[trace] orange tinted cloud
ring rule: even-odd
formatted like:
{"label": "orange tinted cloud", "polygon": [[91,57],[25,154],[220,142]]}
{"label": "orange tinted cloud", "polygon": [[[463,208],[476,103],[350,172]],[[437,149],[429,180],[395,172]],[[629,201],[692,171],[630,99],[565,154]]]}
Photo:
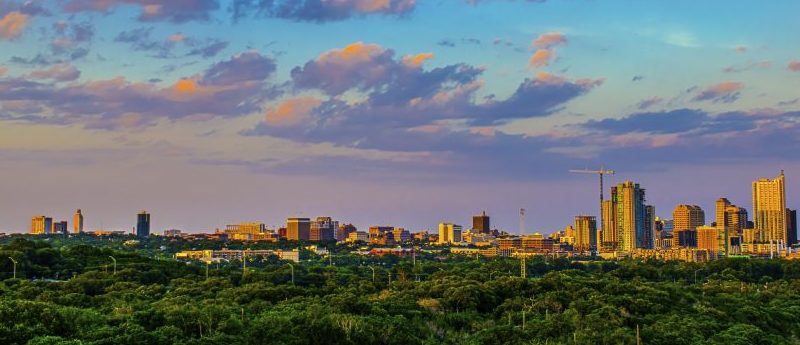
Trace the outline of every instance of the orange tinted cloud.
{"label": "orange tinted cloud", "polygon": [[529,61],[530,66],[535,67],[541,67],[549,65],[550,61],[555,57],[554,51],[547,49],[539,49],[532,55]]}
{"label": "orange tinted cloud", "polygon": [[168,41],[175,43],[181,42],[185,40],[186,38],[184,34],[179,32],[168,37]]}
{"label": "orange tinted cloud", "polygon": [[541,35],[532,42],[533,47],[540,49],[545,49],[553,47],[559,45],[567,43],[567,39],[562,33],[556,32],[548,32]]}
{"label": "orange tinted cloud", "polygon": [[300,97],[286,100],[277,106],[278,107],[268,109],[266,113],[266,120],[268,124],[275,126],[293,126],[301,123],[305,120],[310,118],[313,110],[321,104],[321,100],[311,97]]}
{"label": "orange tinted cloud", "polygon": [[383,11],[389,9],[391,4],[390,0],[356,0],[356,8],[362,12],[368,13],[375,12]]}
{"label": "orange tinted cloud", "polygon": [[745,53],[748,51],[748,47],[746,46],[741,45],[734,47],[734,51],[741,54]]}
{"label": "orange tinted cloud", "polygon": [[800,72],[800,61],[793,61],[788,64],[787,69],[794,72]]}
{"label": "orange tinted cloud", "polygon": [[729,81],[726,81],[712,86],[707,89],[713,92],[721,94],[734,92],[742,89],[744,86],[742,83]]}
{"label": "orange tinted cloud", "polygon": [[334,63],[361,62],[370,60],[372,56],[385,52],[385,49],[378,45],[372,44],[365,44],[362,42],[355,42],[341,49],[334,49],[324,53],[320,56],[319,61],[322,63]]}
{"label": "orange tinted cloud", "polygon": [[434,58],[434,54],[432,53],[422,53],[412,56],[407,56],[403,57],[403,63],[409,66],[411,66],[415,67],[420,65],[424,62],[426,61]]}
{"label": "orange tinted cloud", "polygon": [[186,93],[191,93],[197,91],[197,87],[196,82],[190,79],[181,79],[183,80],[179,80],[174,86],[174,89],[179,92]]}
{"label": "orange tinted cloud", "polygon": [[14,39],[18,37],[26,26],[27,26],[29,18],[28,16],[19,12],[13,11],[15,12],[10,12],[0,19],[0,38],[5,39]]}
{"label": "orange tinted cloud", "polygon": [[6,66],[4,66],[0,65],[0,77],[4,76],[7,73],[8,69]]}

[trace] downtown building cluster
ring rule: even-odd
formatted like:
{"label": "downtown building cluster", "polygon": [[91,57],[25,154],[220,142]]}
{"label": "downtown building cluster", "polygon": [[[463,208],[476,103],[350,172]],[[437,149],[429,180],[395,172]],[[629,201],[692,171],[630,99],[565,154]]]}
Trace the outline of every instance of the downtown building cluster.
{"label": "downtown building cluster", "polygon": [[[760,178],[752,182],[752,208],[750,212],[723,197],[716,200],[714,218],[707,222],[706,213],[699,205],[679,204],[672,210],[671,219],[657,216],[655,207],[647,204],[645,188],[632,181],[624,181],[610,188],[610,199],[602,200],[600,218],[590,215],[577,215],[571,224],[564,229],[546,235],[539,233],[526,234],[524,227],[524,210],[521,210],[520,234],[514,235],[491,227],[490,217],[484,212],[472,217],[472,227],[466,229],[460,225],[449,222],[438,223],[438,231],[430,232],[426,230],[412,233],[402,227],[375,225],[362,232],[351,224],[341,223],[328,216],[309,218],[295,217],[287,218],[284,226],[272,229],[260,222],[247,222],[227,225],[223,228],[207,234],[188,233],[175,229],[164,230],[163,236],[226,241],[262,241],[343,242],[370,245],[375,253],[405,255],[407,247],[423,245],[446,247],[453,254],[496,256],[527,256],[531,255],[588,256],[598,255],[607,258],[631,257],[707,261],[723,256],[746,255],[795,257],[791,245],[797,243],[796,211],[786,207],[785,177],[783,172],[773,179]],[[38,216],[32,217],[31,234],[65,234],[90,233],[96,235],[126,234],[126,231],[84,231],[84,216],[80,209],[74,213],[72,232],[65,221],[53,222],[52,217]],[[136,226],[130,231],[139,237],[150,237],[150,214],[143,210],[136,215]]]}

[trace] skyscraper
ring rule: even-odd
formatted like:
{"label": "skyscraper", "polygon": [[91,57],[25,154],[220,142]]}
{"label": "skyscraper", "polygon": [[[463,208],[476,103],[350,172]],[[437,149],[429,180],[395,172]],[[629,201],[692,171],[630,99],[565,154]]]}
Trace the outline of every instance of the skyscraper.
{"label": "skyscraper", "polygon": [[673,211],[673,231],[678,232],[686,230],[695,230],[696,228],[705,224],[705,214],[701,207],[694,205],[679,204]]}
{"label": "skyscraper", "polygon": [[597,246],[597,240],[596,236],[597,232],[597,226],[596,217],[592,216],[581,215],[575,217],[574,234],[575,241],[574,248],[577,251],[586,251],[595,249]]}
{"label": "skyscraper", "polygon": [[645,205],[644,232],[644,236],[640,242],[641,248],[646,248],[651,249],[655,247],[655,237],[656,227],[655,220],[656,222],[655,207],[652,205]]}
{"label": "skyscraper", "polygon": [[611,201],[614,211],[617,241],[617,250],[629,252],[636,248],[647,248],[645,229],[645,223],[646,211],[644,203],[645,199],[645,190],[640,187],[640,185],[629,180],[619,184],[611,189]]}
{"label": "skyscraper", "polygon": [[311,223],[309,218],[287,218],[287,240],[304,240],[306,241],[310,239],[310,223]]}
{"label": "skyscraper", "polygon": [[66,221],[60,221],[56,222],[52,222],[52,233],[55,234],[68,234],[68,222]]}
{"label": "skyscraper", "polygon": [[472,221],[473,219],[473,223],[472,232],[475,233],[488,233],[491,231],[490,224],[490,218],[484,210],[480,215],[473,216]]}
{"label": "skyscraper", "polygon": [[762,242],[779,241],[786,242],[787,238],[787,227],[784,176],[783,170],[780,175],[774,179],[767,179],[763,178],[753,182],[753,214],[757,236]]}
{"label": "skyscraper", "polygon": [[31,234],[39,235],[40,234],[50,234],[52,230],[52,218],[41,215],[36,216],[32,217],[31,230]]}
{"label": "skyscraper", "polygon": [[77,234],[83,232],[84,228],[84,217],[82,213],[81,209],[77,209],[73,217],[73,233]]}
{"label": "skyscraper", "polygon": [[438,243],[441,244],[460,243],[462,240],[461,234],[462,232],[462,226],[450,223],[439,223],[439,236]]}
{"label": "skyscraper", "polygon": [[[746,209],[731,204],[729,200],[725,198],[719,198],[716,202],[716,226],[719,230],[721,238],[724,238],[723,243],[723,250],[728,251],[732,242],[738,243],[743,231],[743,229],[747,227],[748,215]],[[731,240],[735,238],[735,242]]]}
{"label": "skyscraper", "polygon": [[148,237],[150,234],[150,214],[143,210],[137,214],[137,218],[136,233],[137,237]]}

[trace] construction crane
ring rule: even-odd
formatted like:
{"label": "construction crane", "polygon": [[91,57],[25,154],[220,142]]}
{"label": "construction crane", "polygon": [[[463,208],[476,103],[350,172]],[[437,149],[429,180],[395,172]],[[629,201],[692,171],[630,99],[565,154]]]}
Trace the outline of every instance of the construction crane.
{"label": "construction crane", "polygon": [[[600,199],[600,211],[598,219],[599,221],[598,227],[602,229],[603,223],[603,212],[604,190],[604,175],[614,175],[616,171],[612,170],[608,170],[601,167],[599,170],[591,170],[587,169],[579,170],[575,169],[573,170],[569,170],[570,173],[585,174],[595,174],[599,175]],[[598,239],[598,243],[601,241]]]}

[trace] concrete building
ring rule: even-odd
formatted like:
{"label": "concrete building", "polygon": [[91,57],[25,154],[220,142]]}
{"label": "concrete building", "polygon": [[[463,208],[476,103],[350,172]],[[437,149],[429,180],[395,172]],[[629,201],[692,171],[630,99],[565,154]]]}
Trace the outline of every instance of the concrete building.
{"label": "concrete building", "polygon": [[341,224],[336,231],[335,236],[334,236],[337,241],[343,241],[347,239],[348,239],[349,235],[350,234],[357,231],[357,228],[352,224]]}
{"label": "concrete building", "polygon": [[779,176],[771,180],[763,178],[753,182],[752,187],[753,209],[754,225],[760,241],[765,242],[773,241],[786,243],[788,238],[786,212],[785,189],[784,174],[782,170]]}
{"label": "concrete building", "polygon": [[310,224],[311,222],[309,218],[287,218],[287,234],[286,236],[288,240],[302,240],[306,241],[310,240]]}
{"label": "concrete building", "polygon": [[52,218],[41,215],[33,216],[32,220],[30,233],[35,235],[48,234],[52,233]]}
{"label": "concrete building", "polygon": [[604,200],[602,204],[602,221],[601,228],[600,249],[607,252],[614,251],[618,241],[616,227],[616,214],[613,201],[609,199],[610,200]]}
{"label": "concrete building", "polygon": [[150,234],[150,218],[151,220],[150,214],[145,211],[141,211],[137,216],[136,235],[138,237],[148,237]]}
{"label": "concrete building", "polygon": [[798,240],[797,227],[797,211],[795,210],[787,209],[787,230],[788,234],[787,239],[787,244],[790,245],[796,244]]}
{"label": "concrete building", "polygon": [[78,234],[83,232],[84,230],[84,217],[82,213],[81,209],[77,209],[73,217],[73,233]]}
{"label": "concrete building", "polygon": [[449,244],[458,243],[462,242],[462,226],[451,223],[439,223],[439,235],[438,244]]}
{"label": "concrete building", "polygon": [[361,231],[355,231],[350,233],[349,233],[347,238],[346,241],[352,243],[360,242],[367,243],[369,240],[369,235],[367,232]]}

